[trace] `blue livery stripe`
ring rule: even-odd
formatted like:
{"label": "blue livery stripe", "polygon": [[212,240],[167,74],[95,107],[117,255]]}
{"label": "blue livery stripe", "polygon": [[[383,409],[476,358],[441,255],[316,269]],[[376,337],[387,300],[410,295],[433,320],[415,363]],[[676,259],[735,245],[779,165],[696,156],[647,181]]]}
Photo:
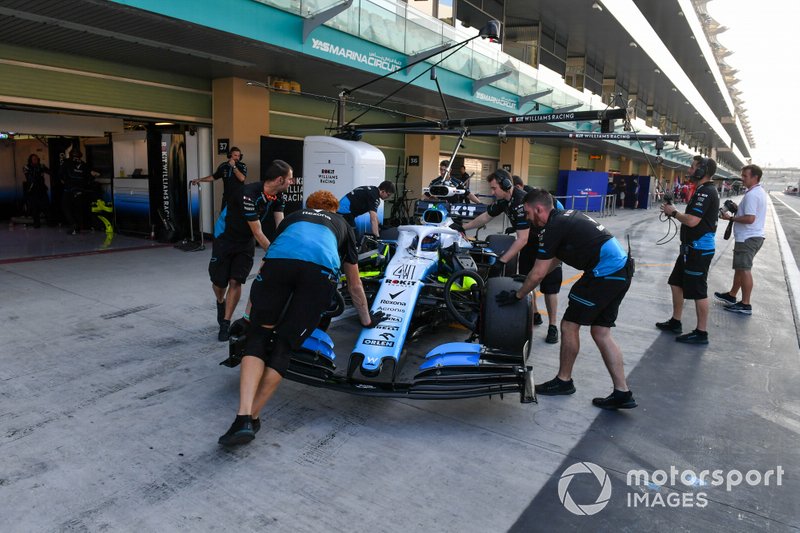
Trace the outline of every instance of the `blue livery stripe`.
{"label": "blue livery stripe", "polygon": [[623,277],[609,276],[607,276],[603,279],[612,280],[616,280],[625,281],[628,279]]}
{"label": "blue livery stripe", "polygon": [[592,271],[595,277],[603,277],[616,272],[623,268],[627,262],[627,254],[617,239],[612,237],[602,245],[598,263]]}
{"label": "blue livery stripe", "polygon": [[569,298],[574,300],[584,305],[591,307],[595,306],[596,304],[589,301],[576,296],[570,293]]}
{"label": "blue livery stripe", "polygon": [[702,276],[703,274],[703,272],[692,271],[688,270],[684,270],[685,273],[689,275],[696,276]]}
{"label": "blue livery stripe", "polygon": [[301,221],[289,225],[269,247],[265,255],[265,259],[295,259],[313,263],[321,266],[335,273],[339,273],[340,262],[336,237],[331,229],[324,225],[306,221]]}

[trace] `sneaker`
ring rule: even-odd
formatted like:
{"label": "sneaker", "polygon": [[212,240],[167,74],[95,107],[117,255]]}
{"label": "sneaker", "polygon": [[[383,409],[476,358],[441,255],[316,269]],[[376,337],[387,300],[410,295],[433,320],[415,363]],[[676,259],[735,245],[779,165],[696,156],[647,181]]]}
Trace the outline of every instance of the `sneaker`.
{"label": "sneaker", "polygon": [[696,329],[691,332],[683,335],[678,336],[674,339],[678,342],[692,344],[708,344],[708,336],[707,332],[702,332]]}
{"label": "sneaker", "polygon": [[741,302],[737,302],[732,305],[727,306],[723,308],[727,311],[748,315],[752,315],[752,306],[749,304],[745,304]]}
{"label": "sneaker", "polygon": [[633,397],[631,391],[622,391],[615,389],[614,390],[611,395],[604,398],[594,398],[592,401],[593,405],[602,409],[607,409],[611,410],[620,409],[629,409],[637,407],[637,403]]}
{"label": "sneaker", "polygon": [[218,439],[218,443],[227,446],[250,443],[255,437],[255,433],[250,415],[237,415],[233,423],[227,432]]}
{"label": "sneaker", "polygon": [[222,320],[220,324],[220,329],[218,335],[218,341],[228,341],[230,337],[229,329],[230,327],[230,320]]}
{"label": "sneaker", "polygon": [[559,338],[558,329],[556,325],[550,325],[548,328],[548,332],[546,337],[545,342],[550,344],[554,344],[558,343]]}
{"label": "sneaker", "polygon": [[568,381],[564,381],[557,377],[547,382],[535,385],[535,393],[543,395],[568,395],[576,392],[572,378]]}
{"label": "sneaker", "polygon": [[731,304],[735,304],[737,299],[726,292],[713,292],[716,299],[724,303]]}
{"label": "sneaker", "polygon": [[218,303],[216,304],[217,308],[217,320],[219,325],[222,325],[222,323],[225,319],[225,315],[226,301],[222,301],[224,302]]}
{"label": "sneaker", "polygon": [[537,312],[536,311],[533,315],[533,324],[538,326],[538,325],[542,325],[543,321],[541,314]]}
{"label": "sneaker", "polygon": [[254,434],[258,433],[261,427],[260,418],[251,418],[251,423]]}
{"label": "sneaker", "polygon": [[656,323],[656,327],[661,330],[679,334],[682,333],[682,322],[671,317],[668,321]]}

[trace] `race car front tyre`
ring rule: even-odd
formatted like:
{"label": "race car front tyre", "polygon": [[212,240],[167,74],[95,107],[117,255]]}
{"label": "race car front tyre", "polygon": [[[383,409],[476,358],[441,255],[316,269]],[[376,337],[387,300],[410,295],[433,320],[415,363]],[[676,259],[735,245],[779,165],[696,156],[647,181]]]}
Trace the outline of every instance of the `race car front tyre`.
{"label": "race car front tyre", "polygon": [[520,354],[521,358],[525,358],[525,344],[530,338],[532,326],[531,315],[531,296],[529,295],[515,304],[502,306],[497,303],[496,296],[503,291],[519,289],[520,283],[508,277],[491,278],[487,281],[483,296],[480,326],[480,342],[489,348]]}
{"label": "race car front tyre", "polygon": [[453,273],[446,282],[444,288],[444,299],[448,310],[454,319],[460,324],[471,331],[476,331],[480,314],[481,296],[485,283],[477,271],[464,269]]}

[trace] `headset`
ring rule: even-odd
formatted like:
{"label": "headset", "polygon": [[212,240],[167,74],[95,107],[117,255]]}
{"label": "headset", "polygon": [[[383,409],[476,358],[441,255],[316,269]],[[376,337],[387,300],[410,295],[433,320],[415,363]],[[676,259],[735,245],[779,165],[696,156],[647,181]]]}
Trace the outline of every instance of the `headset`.
{"label": "headset", "polygon": [[693,180],[701,180],[706,174],[708,166],[708,158],[702,158],[698,163],[696,168],[695,168],[694,172],[689,178]]}
{"label": "headset", "polygon": [[229,149],[226,154],[226,155],[229,160],[232,156],[232,152],[237,151],[241,152],[240,153],[240,157],[239,162],[243,161],[244,154],[243,153],[239,148],[234,146]]}
{"label": "headset", "polygon": [[497,169],[494,173],[497,182],[501,189],[505,192],[512,190],[513,186],[513,182],[509,173],[503,169]]}

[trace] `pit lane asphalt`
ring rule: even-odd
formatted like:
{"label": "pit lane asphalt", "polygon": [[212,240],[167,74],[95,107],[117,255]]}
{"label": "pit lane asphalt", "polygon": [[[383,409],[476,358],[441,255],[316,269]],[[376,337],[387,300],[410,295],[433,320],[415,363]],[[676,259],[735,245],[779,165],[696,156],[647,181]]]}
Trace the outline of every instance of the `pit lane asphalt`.
{"label": "pit lane asphalt", "polygon": [[[712,301],[708,347],[679,345],[652,325],[669,317],[672,308],[666,280],[677,252],[677,239],[664,246],[653,245],[667,230],[653,211],[623,211],[601,220],[621,241],[628,232],[639,267],[613,334],[625,353],[626,370],[639,407],[627,412],[600,412],[589,403],[592,397],[610,393],[610,379],[586,330],[575,370],[576,395],[540,398],[538,404],[521,405],[516,397],[443,401],[370,399],[284,382],[262,415],[263,428],[252,444],[228,451],[215,443],[235,415],[239,373],[217,365],[227,352],[217,340],[214,306],[206,272],[209,252],[187,253],[165,248],[0,265],[0,318],[0,514],[3,531],[264,531],[443,531],[674,530],[798,530],[800,395],[797,388],[800,354],[772,211],[767,218],[768,237],[754,265],[753,317],[734,315]],[[781,486],[722,488],[701,486],[627,487],[625,473],[631,469],[775,469],[778,464],[785,470]],[[580,461],[594,462],[609,473],[612,491],[607,507],[590,517],[570,514],[559,501],[558,485],[565,468]],[[707,487],[706,508],[629,508],[627,493],[698,493]],[[557,369],[558,347],[544,344],[545,327],[536,327],[533,338],[536,381],[550,379]],[[730,288],[732,241],[723,241],[720,228],[708,290]],[[574,477],[567,490],[577,504],[595,503],[601,484],[585,473]],[[694,308],[690,304],[684,311],[685,330],[694,326]],[[566,306],[567,287],[560,293],[560,314]],[[566,268],[565,280],[576,273]]]}

